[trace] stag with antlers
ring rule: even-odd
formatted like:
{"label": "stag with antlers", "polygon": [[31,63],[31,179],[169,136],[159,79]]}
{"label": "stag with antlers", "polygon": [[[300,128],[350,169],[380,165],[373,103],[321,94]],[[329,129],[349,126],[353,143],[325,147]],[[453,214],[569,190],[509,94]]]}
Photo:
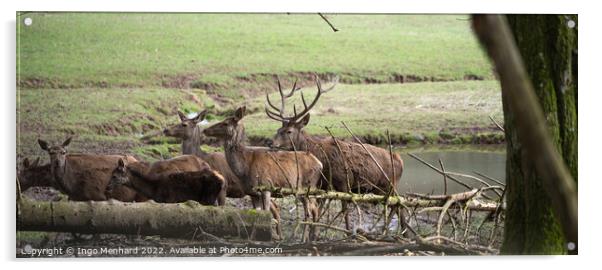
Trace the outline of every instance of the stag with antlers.
{"label": "stag with antlers", "polygon": [[[321,95],[333,89],[338,82],[338,78],[331,87],[324,89],[318,77],[316,76],[317,93],[312,102],[308,105],[303,94],[301,94],[304,109],[300,112],[293,106],[293,116],[285,116],[285,109],[286,99],[290,98],[300,89],[296,87],[296,81],[290,92],[286,93],[282,90],[280,81],[276,82],[281,99],[280,106],[275,106],[266,94],[267,101],[265,111],[268,117],[282,123],[282,127],[278,129],[271,144],[272,148],[310,152],[323,163],[323,174],[319,186],[323,189],[332,189],[343,192],[372,193],[383,195],[395,193],[395,188],[403,171],[403,161],[399,155],[394,153],[392,157],[389,151],[364,143],[365,149],[358,143],[342,141],[332,137],[326,138],[310,135],[303,129],[309,123],[311,110],[317,103]],[[345,212],[345,221],[347,229],[351,229],[350,219],[345,202],[342,207]],[[385,173],[377,167],[379,163]]]}

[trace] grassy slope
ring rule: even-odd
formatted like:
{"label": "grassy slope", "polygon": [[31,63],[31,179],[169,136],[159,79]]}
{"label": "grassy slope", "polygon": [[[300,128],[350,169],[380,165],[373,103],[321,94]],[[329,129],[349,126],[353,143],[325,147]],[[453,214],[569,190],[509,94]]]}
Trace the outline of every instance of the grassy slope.
{"label": "grassy slope", "polygon": [[[496,81],[470,81],[400,84],[347,84],[373,80],[386,80],[396,74],[448,80],[462,80],[466,75],[492,80],[491,68],[471,33],[466,16],[456,15],[433,16],[417,15],[334,15],[329,17],[342,31],[335,33],[316,15],[252,14],[128,14],[29,13],[33,26],[18,25],[18,63],[20,127],[19,155],[44,155],[34,141],[38,136],[58,142],[69,134],[75,134],[72,151],[136,153],[146,158],[157,158],[179,151],[174,144],[142,145],[138,139],[143,134],[158,131],[167,124],[176,122],[175,107],[188,111],[215,105],[213,112],[218,119],[239,104],[246,103],[256,112],[245,120],[250,136],[270,137],[278,125],[266,118],[262,112],[264,99],[256,95],[275,86],[272,74],[296,74],[306,77],[304,83],[308,85],[306,72],[337,73],[345,83],[323,97],[314,114],[309,129],[312,133],[325,134],[324,125],[332,126],[336,135],[348,135],[338,125],[341,120],[346,121],[356,133],[375,141],[382,139],[385,128],[392,132],[394,140],[436,142],[443,138],[447,142],[471,142],[471,135],[492,131],[487,115],[491,114],[501,120],[501,104]],[[213,83],[221,86],[209,91],[209,97],[204,90],[174,90],[169,84],[179,79],[185,83],[173,87],[197,86],[204,89]],[[230,103],[219,99],[213,103],[215,96],[228,97]],[[310,98],[315,90],[312,85],[306,93]],[[62,90],[47,88],[70,88]]]}
{"label": "grassy slope", "polygon": [[[348,137],[348,133],[340,126],[340,121],[344,121],[360,136],[373,143],[382,143],[388,128],[395,142],[410,143],[427,142],[470,143],[481,134],[497,133],[486,115],[492,115],[497,119],[502,119],[499,86],[497,81],[456,82],[434,82],[406,84],[352,85],[341,84],[334,90],[324,95],[314,109],[308,131],[314,134],[328,135],[323,126],[329,126],[336,136]],[[113,153],[130,152],[152,159],[170,155],[179,151],[179,147],[169,144],[156,144],[143,147],[139,139],[144,135],[159,132],[165,127],[178,121],[175,113],[176,107],[189,113],[213,106],[212,112],[221,112],[202,91],[163,89],[73,89],[69,90],[53,89],[29,89],[20,91],[20,110],[21,133],[18,153],[30,155],[43,154],[35,142],[38,136],[55,141],[62,140],[68,134],[75,134],[77,138],[72,149],[77,151]],[[264,97],[258,97],[247,102],[251,113],[244,121],[249,137],[271,137],[280,124],[267,118],[263,112]],[[307,98],[311,99],[315,93],[314,86],[303,89]],[[298,95],[289,102],[301,105]],[[160,143],[169,141],[164,138],[155,138]],[[217,115],[210,115],[218,120],[224,117]],[[271,95],[277,101],[277,94]]]}
{"label": "grassy slope", "polygon": [[[209,99],[204,96],[204,91],[193,91],[166,89],[72,89],[68,90],[56,89],[24,89],[19,91],[19,108],[18,119],[20,123],[17,153],[28,155],[38,155],[43,154],[36,142],[37,138],[58,142],[71,135],[76,136],[71,149],[77,151],[104,153],[118,153],[131,152],[131,148],[140,145],[139,139],[143,134],[160,131],[165,125],[177,122],[176,108],[186,112],[195,111],[202,107],[212,106]],[[197,100],[203,100],[209,102],[201,104]]]}
{"label": "grassy slope", "polygon": [[[338,85],[336,89],[323,95],[312,111],[312,116],[307,130],[314,134],[328,134],[324,126],[330,127],[335,136],[349,137],[349,133],[343,128],[340,122],[345,121],[357,135],[364,137],[371,136],[385,138],[385,130],[389,130],[396,141],[401,136],[406,136],[402,140],[442,133],[475,134],[481,132],[491,132],[496,131],[486,115],[491,115],[498,119],[503,118],[500,100],[499,85],[497,81],[463,81],[461,82],[431,82],[407,84],[351,85]],[[250,136],[272,136],[280,124],[266,117],[263,112],[265,97],[259,97],[249,103],[251,108],[260,111],[245,119],[249,123],[245,129]],[[287,103],[288,113],[292,112],[292,103],[296,104],[298,109],[302,107],[300,95],[297,95]],[[309,87],[303,90],[307,101],[313,100],[317,88]],[[271,95],[272,101],[279,101],[279,95],[275,93]]]}
{"label": "grassy slope", "polygon": [[466,16],[458,15],[437,16],[415,15],[333,15],[330,20],[343,30],[334,34],[318,15],[253,14],[28,14],[33,20],[33,25],[26,27],[19,25],[19,74],[22,80],[40,79],[47,81],[41,86],[80,86],[85,85],[104,86],[159,86],[177,76],[189,77],[209,83],[228,85],[235,77],[261,73],[276,74],[295,72],[341,73],[379,79],[394,74],[413,75],[446,79],[462,79],[466,75],[472,75],[492,79],[490,67],[472,34]]}

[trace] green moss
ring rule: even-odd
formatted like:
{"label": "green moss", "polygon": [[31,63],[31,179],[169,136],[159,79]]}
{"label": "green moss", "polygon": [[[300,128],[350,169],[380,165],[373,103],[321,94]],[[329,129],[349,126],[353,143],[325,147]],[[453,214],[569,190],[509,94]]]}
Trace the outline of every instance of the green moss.
{"label": "green moss", "polygon": [[49,238],[49,237],[51,233],[47,232],[26,231],[17,231],[17,240],[20,241],[31,241],[36,242],[43,241]]}
{"label": "green moss", "polygon": [[138,156],[139,156],[144,160],[149,161],[153,161],[166,159],[174,157],[180,154],[181,149],[180,145],[168,144],[157,144],[155,145],[146,145],[133,148],[132,152]]}
{"label": "green moss", "polygon": [[191,200],[189,200],[183,203],[182,204],[187,207],[194,208],[196,208],[202,205],[199,202]]}

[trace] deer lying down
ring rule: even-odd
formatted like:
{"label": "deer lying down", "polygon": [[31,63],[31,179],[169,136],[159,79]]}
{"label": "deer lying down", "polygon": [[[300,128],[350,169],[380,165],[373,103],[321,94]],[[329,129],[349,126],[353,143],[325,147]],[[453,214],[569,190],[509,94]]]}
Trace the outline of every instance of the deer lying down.
{"label": "deer lying down", "polygon": [[129,163],[138,161],[132,156],[114,155],[74,154],[67,154],[67,147],[72,140],[69,138],[59,145],[50,146],[48,142],[42,140],[38,140],[40,147],[49,153],[50,159],[50,169],[52,186],[56,188],[60,191],[68,195],[70,200],[79,201],[103,201],[109,199],[114,199],[127,202],[136,201],[143,201],[147,200],[143,196],[139,196],[135,191],[127,187],[122,187],[115,189],[110,193],[105,193],[112,172],[115,168],[119,159],[126,159]]}
{"label": "deer lying down", "polygon": [[18,170],[17,177],[22,193],[32,187],[53,187],[53,181],[51,172],[50,168],[50,164],[40,165],[39,164],[40,159],[38,158],[31,163],[28,158],[22,160],[22,164]]}
{"label": "deer lying down", "polygon": [[142,162],[136,162],[126,165],[123,159],[119,159],[117,166],[112,173],[110,183],[107,188],[108,193],[114,189],[123,185],[133,189],[147,197],[161,203],[175,203],[193,200],[205,205],[215,205],[217,201],[219,205],[223,205],[223,201],[219,201],[218,199],[225,188],[225,180],[219,173],[211,169],[206,163],[196,156],[186,155],[163,161],[158,161],[150,165]]}
{"label": "deer lying down", "polygon": [[[182,140],[182,155],[196,155],[208,163],[212,168],[224,176],[226,183],[226,196],[230,198],[244,198],[246,194],[241,181],[232,171],[223,152],[207,153],[201,149],[201,143],[204,136],[202,132],[203,131],[199,123],[205,120],[207,113],[206,109],[194,117],[189,118],[183,113],[178,110],[178,115],[180,123],[164,129],[164,135],[177,138]],[[277,220],[280,213],[278,205],[273,201],[272,202],[270,210]]]}
{"label": "deer lying down", "polygon": [[[240,121],[244,116],[246,108],[242,107],[237,109],[234,115],[204,130],[205,135],[212,136],[223,140],[225,155],[229,165],[236,176],[241,180],[246,194],[250,195],[255,202],[256,207],[269,211],[271,203],[271,193],[267,191],[262,192],[261,199],[252,189],[260,185],[267,186],[295,188],[300,187],[304,188],[309,187],[315,188],[319,180],[322,167],[321,162],[310,153],[286,151],[274,151],[264,148],[254,148],[244,145],[244,126]],[[306,221],[309,217],[316,221],[318,215],[314,200],[303,200]],[[315,236],[310,232],[310,237]]]}

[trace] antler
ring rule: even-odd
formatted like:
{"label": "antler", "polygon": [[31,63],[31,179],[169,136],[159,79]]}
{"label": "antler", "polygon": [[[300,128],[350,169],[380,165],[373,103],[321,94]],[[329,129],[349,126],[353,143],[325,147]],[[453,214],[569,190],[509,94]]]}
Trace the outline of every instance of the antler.
{"label": "antler", "polygon": [[282,89],[281,82],[277,76],[277,83],[278,89],[281,99],[280,109],[272,103],[269,97],[269,93],[266,93],[266,97],[267,103],[271,108],[278,112],[271,111],[266,105],[265,110],[268,117],[278,121],[286,121],[284,114],[285,100],[293,95],[297,91],[302,88],[297,88],[297,81],[296,79],[292,88],[289,93],[285,94]]}
{"label": "antler", "polygon": [[[284,97],[282,100],[282,104],[280,109],[276,108],[269,100],[268,97],[268,102],[271,107],[279,111],[279,115],[271,111],[266,107],[266,112],[269,117],[275,120],[288,123],[295,122],[307,115],[310,111],[316,104],[322,94],[327,92],[333,89],[338,83],[338,77],[336,77],[333,85],[327,89],[323,89],[319,77],[316,75],[314,75],[318,91],[314,99],[308,107],[302,91],[301,94],[302,100],[304,107],[303,112],[297,113],[295,105],[293,108],[293,116],[289,117],[284,117]],[[294,92],[292,90],[286,98],[290,97]],[[278,82],[279,86],[280,88],[280,82]],[[282,92],[281,93],[281,97],[283,97]]]}

